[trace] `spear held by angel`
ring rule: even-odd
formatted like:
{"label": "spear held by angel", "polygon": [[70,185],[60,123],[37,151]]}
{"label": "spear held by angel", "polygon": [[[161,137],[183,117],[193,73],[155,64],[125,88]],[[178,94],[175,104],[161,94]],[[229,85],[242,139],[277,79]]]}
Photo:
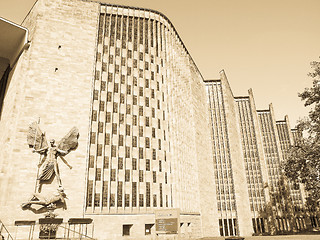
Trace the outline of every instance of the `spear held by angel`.
{"label": "spear held by angel", "polygon": [[62,184],[59,171],[57,158],[59,157],[70,169],[72,168],[64,158],[69,152],[76,149],[78,145],[79,132],[77,128],[73,127],[65,137],[63,137],[55,146],[55,139],[50,140],[50,146],[47,142],[45,136],[40,129],[37,122],[30,123],[27,139],[28,144],[31,149],[32,147],[34,152],[38,153],[43,156],[38,166],[40,172],[37,177],[37,191],[40,192],[42,183],[50,179],[55,175],[59,186],[62,187]]}

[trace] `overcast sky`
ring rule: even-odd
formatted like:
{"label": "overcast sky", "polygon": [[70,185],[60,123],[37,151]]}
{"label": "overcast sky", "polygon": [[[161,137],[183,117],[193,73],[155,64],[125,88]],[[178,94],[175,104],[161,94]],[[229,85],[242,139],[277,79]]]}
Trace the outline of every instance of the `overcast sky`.
{"label": "overcast sky", "polygon": [[[253,89],[257,109],[267,109],[269,103],[273,103],[277,120],[281,120],[287,113],[293,128],[297,119],[307,115],[307,111],[296,94],[302,92],[305,87],[311,86],[312,80],[306,75],[311,71],[310,62],[319,60],[320,52],[320,0],[192,0],[110,0],[102,2],[148,8],[160,11],[170,19],[205,79],[219,79],[219,70],[225,70],[235,96],[239,95],[244,96],[249,88]],[[0,0],[0,16],[19,24],[20,24],[36,0]]]}

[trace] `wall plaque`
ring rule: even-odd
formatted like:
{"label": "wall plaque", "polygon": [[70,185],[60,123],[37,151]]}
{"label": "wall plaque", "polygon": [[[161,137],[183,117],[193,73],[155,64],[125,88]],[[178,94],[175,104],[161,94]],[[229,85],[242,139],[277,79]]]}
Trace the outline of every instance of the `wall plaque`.
{"label": "wall plaque", "polygon": [[179,234],[180,220],[180,209],[166,209],[164,210],[156,210],[155,213],[156,234]]}

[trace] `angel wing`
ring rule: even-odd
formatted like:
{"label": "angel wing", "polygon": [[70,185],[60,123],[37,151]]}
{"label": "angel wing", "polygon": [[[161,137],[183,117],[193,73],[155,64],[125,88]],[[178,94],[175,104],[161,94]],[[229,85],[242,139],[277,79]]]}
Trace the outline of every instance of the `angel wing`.
{"label": "angel wing", "polygon": [[69,152],[76,149],[78,145],[79,131],[77,127],[73,127],[66,136],[61,139],[58,143],[57,146],[60,150],[67,151],[67,153],[65,154],[60,154],[63,156],[67,155]]}
{"label": "angel wing", "polygon": [[29,126],[27,138],[27,142],[30,148],[35,148],[33,149],[38,150],[42,148],[48,147],[48,144],[44,133],[40,130],[39,125],[37,122],[32,122]]}

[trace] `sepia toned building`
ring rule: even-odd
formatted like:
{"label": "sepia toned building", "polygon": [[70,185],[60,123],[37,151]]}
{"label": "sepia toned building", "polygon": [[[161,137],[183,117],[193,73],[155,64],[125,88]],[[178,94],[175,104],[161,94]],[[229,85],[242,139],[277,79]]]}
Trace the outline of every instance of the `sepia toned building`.
{"label": "sepia toned building", "polygon": [[[26,209],[20,208],[37,189],[40,169],[36,166],[42,161],[27,145],[28,126],[35,121],[44,133],[40,139],[56,139],[56,143],[75,125],[79,132],[77,149],[61,159],[56,156],[63,187],[66,195],[65,209],[57,207],[53,211],[69,231],[73,225],[79,224],[77,233],[83,236],[90,235],[84,227],[91,226],[91,237],[99,239],[134,239],[175,238],[178,233],[182,239],[218,236],[250,235],[269,231],[266,220],[260,213],[270,198],[270,187],[277,189],[281,172],[280,163],[286,159],[286,152],[299,133],[291,132],[288,120],[275,122],[272,106],[267,110],[256,110],[252,90],[248,91],[248,96],[234,96],[224,71],[220,71],[220,80],[205,80],[196,65],[171,22],[165,15],[153,10],[107,4],[87,0],[38,0],[28,14],[21,26],[2,19],[0,27],[4,27],[11,35],[1,39],[0,144],[0,219],[11,234],[21,225],[41,227],[45,212],[38,209]],[[290,184],[291,194],[297,207],[303,207],[304,196],[300,184]],[[62,186],[54,179],[43,184],[39,194],[51,193]],[[168,230],[166,225],[174,225],[174,230]],[[177,215],[173,220],[167,220]]]}

